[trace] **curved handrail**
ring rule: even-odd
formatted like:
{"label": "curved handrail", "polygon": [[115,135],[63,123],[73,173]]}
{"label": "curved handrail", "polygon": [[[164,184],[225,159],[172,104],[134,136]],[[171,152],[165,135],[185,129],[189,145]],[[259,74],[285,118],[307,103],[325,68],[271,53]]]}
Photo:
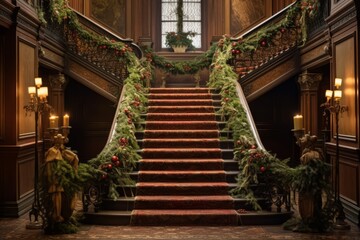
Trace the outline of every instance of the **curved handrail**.
{"label": "curved handrail", "polygon": [[78,19],[80,23],[92,31],[102,36],[104,36],[110,39],[113,39],[117,41],[125,43],[131,47],[139,59],[143,57],[143,53],[140,47],[136,44],[135,44],[133,39],[129,38],[123,38],[109,30],[109,29],[105,28],[91,19],[73,9],[73,11],[77,16]]}
{"label": "curved handrail", "polygon": [[247,37],[257,31],[265,25],[270,23],[272,22],[276,22],[281,18],[283,14],[287,12],[292,6],[296,4],[296,1],[281,10],[275,14],[265,20],[261,22],[244,33],[237,37],[233,37],[230,39],[235,40],[236,40]]}
{"label": "curved handrail", "polygon": [[122,102],[125,96],[126,89],[126,85],[124,85],[122,89],[120,97],[119,97],[116,109],[113,120],[109,133],[109,135],[106,144],[108,144],[112,139],[115,133],[116,125],[117,127],[117,117],[119,113],[119,110],[121,106],[121,102]]}
{"label": "curved handrail", "polygon": [[240,101],[243,107],[246,112],[247,120],[249,124],[255,140],[258,147],[259,148],[263,150],[265,150],[265,148],[262,143],[261,139],[259,135],[254,121],[248,104],[245,96],[241,86],[240,85],[236,80],[236,91]]}

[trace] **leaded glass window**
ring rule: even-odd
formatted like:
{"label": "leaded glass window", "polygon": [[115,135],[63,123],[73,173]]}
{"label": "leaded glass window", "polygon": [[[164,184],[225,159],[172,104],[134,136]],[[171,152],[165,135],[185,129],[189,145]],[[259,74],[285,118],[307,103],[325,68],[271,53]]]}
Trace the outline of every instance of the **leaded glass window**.
{"label": "leaded glass window", "polygon": [[[196,33],[194,37],[192,37],[193,45],[197,48],[201,48],[201,0],[183,0],[183,32],[191,31]],[[169,32],[178,32],[177,25],[177,20],[176,9],[178,5],[178,0],[162,0],[161,9],[161,44],[162,48],[166,48],[165,41],[166,34]]]}

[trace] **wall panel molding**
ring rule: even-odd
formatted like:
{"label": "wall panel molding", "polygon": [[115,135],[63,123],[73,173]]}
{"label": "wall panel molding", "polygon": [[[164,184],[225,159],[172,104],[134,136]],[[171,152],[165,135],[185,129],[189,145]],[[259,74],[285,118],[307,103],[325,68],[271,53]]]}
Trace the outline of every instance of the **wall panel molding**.
{"label": "wall panel molding", "polygon": [[35,70],[37,68],[36,49],[36,45],[33,44],[22,39],[19,39],[18,46],[18,87],[17,91],[18,99],[18,138],[22,139],[34,136],[35,126],[34,114],[25,113],[24,106],[28,104],[30,100],[27,89],[30,86],[34,86]]}

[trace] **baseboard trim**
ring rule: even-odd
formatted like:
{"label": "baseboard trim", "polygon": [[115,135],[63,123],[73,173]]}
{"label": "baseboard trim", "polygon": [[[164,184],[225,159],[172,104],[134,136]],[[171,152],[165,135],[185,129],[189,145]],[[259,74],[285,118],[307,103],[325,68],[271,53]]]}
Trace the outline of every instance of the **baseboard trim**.
{"label": "baseboard trim", "polygon": [[0,202],[0,217],[19,217],[28,212],[31,208],[33,201],[34,196],[33,193],[30,194],[17,201],[12,201]]}

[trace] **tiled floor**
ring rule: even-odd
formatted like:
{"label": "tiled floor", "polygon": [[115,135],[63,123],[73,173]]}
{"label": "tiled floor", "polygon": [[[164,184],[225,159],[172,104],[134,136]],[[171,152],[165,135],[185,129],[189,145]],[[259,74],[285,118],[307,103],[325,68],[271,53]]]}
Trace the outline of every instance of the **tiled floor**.
{"label": "tiled floor", "polygon": [[82,225],[79,232],[75,234],[61,235],[44,235],[43,230],[30,230],[26,229],[26,225],[29,221],[26,215],[16,219],[0,218],[0,239],[89,239],[201,239],[209,240],[214,239],[218,240],[227,239],[244,239],[248,240],[259,239],[265,240],[270,239],[308,240],[317,239],[360,239],[360,232],[357,226],[351,224],[351,230],[347,231],[332,232],[325,234],[305,234],[288,231],[283,230],[281,226],[249,226],[227,227],[141,227],[119,226],[106,226]]}

